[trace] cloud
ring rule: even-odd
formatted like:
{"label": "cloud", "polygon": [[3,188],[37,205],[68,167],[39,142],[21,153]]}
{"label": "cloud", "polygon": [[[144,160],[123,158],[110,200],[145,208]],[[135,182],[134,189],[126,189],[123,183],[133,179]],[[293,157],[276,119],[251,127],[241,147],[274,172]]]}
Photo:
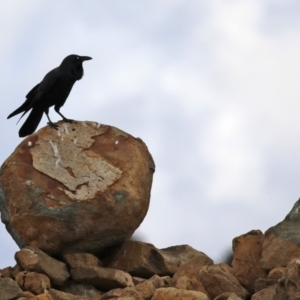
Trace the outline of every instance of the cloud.
{"label": "cloud", "polygon": [[[0,12],[0,31],[3,43],[0,48],[4,72],[0,74],[2,97],[0,125],[3,129],[0,155],[3,162],[21,140],[16,136],[20,125],[15,126],[16,120],[6,120],[6,116],[23,102],[25,94],[69,53],[92,56],[93,60],[85,64],[85,76],[74,88],[62,111],[69,118],[95,121],[116,126],[145,141],[156,163],[151,203],[148,215],[138,230],[147,240],[160,247],[187,243],[218,261],[231,245],[231,241],[235,236],[257,228],[264,230],[283,219],[298,197],[298,171],[300,166],[298,141],[299,131],[300,88],[298,82],[300,66],[299,12],[300,6],[297,1],[266,1],[262,3],[250,1],[206,1],[192,2],[175,0],[146,2],[122,1],[72,1],[56,2],[33,1],[24,5],[15,0]],[[8,242],[0,246],[1,253],[8,253],[0,262],[0,268],[13,263],[14,242]],[[2,225],[0,231],[6,240],[10,239]],[[58,117],[51,109],[51,118],[58,121]],[[47,124],[45,118],[40,126]]]}

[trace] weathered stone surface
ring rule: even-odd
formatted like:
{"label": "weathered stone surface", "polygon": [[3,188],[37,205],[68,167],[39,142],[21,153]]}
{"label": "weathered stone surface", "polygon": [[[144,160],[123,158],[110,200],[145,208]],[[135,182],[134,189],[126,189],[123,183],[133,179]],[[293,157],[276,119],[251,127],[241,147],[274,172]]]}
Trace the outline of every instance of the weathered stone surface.
{"label": "weathered stone surface", "polygon": [[273,269],[269,272],[268,277],[268,279],[275,279],[279,280],[284,274],[286,269],[285,267],[278,267]]}
{"label": "weathered stone surface", "polygon": [[[251,300],[273,300],[276,293],[276,285],[272,285],[252,295]],[[284,300],[286,299],[281,299]]]}
{"label": "weathered stone surface", "polygon": [[76,283],[72,281],[68,281],[62,288],[61,286],[61,291],[75,295],[89,297],[91,297],[104,294],[93,286],[92,285],[80,284]]}
{"label": "weathered stone surface", "polygon": [[24,296],[28,299],[35,298],[33,297],[37,296],[32,293],[28,291],[22,291],[24,292]]}
{"label": "weathered stone surface", "polygon": [[260,278],[255,281],[255,293],[268,287],[274,285],[278,283],[278,281],[279,280],[275,279]]}
{"label": "weathered stone surface", "polygon": [[300,260],[299,258],[297,259],[293,259],[288,265],[286,269],[283,277],[281,278],[276,286],[276,295],[274,296],[274,300],[296,299],[300,299]]}
{"label": "weathered stone surface", "polygon": [[24,296],[24,295],[22,291],[16,282],[10,278],[0,278],[0,300],[13,300],[18,298]]}
{"label": "weathered stone surface", "polygon": [[70,269],[74,268],[92,266],[103,266],[102,262],[95,256],[93,254],[87,253],[68,253],[63,255],[63,259],[66,264],[67,264]]}
{"label": "weathered stone surface", "polygon": [[118,248],[116,253],[113,257],[112,261],[108,263],[109,268],[119,269],[127,272],[134,276],[148,278],[156,274],[160,276],[168,275],[172,275],[177,271],[180,266],[195,257],[199,257],[205,261],[209,262],[211,259],[201,252],[196,250],[189,246],[185,245],[175,246],[163,249],[158,249],[151,244],[135,241],[126,241]]}
{"label": "weathered stone surface", "polygon": [[131,275],[123,271],[114,269],[90,266],[91,267],[82,267],[70,270],[73,281],[85,284],[92,285],[98,288],[102,291],[109,291],[107,290],[123,287],[130,287],[134,286]]}
{"label": "weathered stone surface", "polygon": [[117,245],[132,235],[144,218],[148,210],[154,165],[153,160],[145,144],[140,140],[116,128],[91,122],[77,122],[69,123],[59,122],[59,131],[53,130],[48,126],[31,135],[24,139],[9,158],[2,165],[0,173],[0,200],[1,218],[7,229],[20,248],[29,245],[35,246],[51,255],[64,253],[79,252],[98,253],[107,247]]}
{"label": "weathered stone surface", "polygon": [[213,299],[224,292],[229,292],[236,293],[240,297],[244,299],[248,297],[249,295],[248,291],[244,288],[240,284],[233,274],[232,268],[225,264],[216,264],[202,267],[199,273],[199,279],[202,283],[205,289],[208,293],[211,299]]}
{"label": "weathered stone surface", "polygon": [[200,291],[207,294],[207,293],[201,282],[198,278],[198,274],[200,269],[205,265],[211,265],[214,263],[213,262],[209,257],[204,254],[204,255],[194,257],[186,263],[180,266],[174,275],[172,279],[172,285],[177,288],[180,289],[193,290]]}
{"label": "weathered stone surface", "polygon": [[18,273],[24,270],[19,264],[16,264],[12,269],[12,277],[15,278]]}
{"label": "weathered stone surface", "polygon": [[54,289],[50,289],[49,291],[49,295],[54,299],[52,300],[87,300],[87,298],[82,296],[78,296],[63,292]]}
{"label": "weathered stone surface", "polygon": [[139,284],[134,288],[137,290],[144,300],[148,300],[152,298],[155,292],[156,288],[153,282],[149,280],[147,280],[144,282]]}
{"label": "weathered stone surface", "polygon": [[242,298],[241,298],[234,293],[229,292],[225,292],[215,298],[214,300],[242,300]]}
{"label": "weathered stone surface", "polygon": [[286,267],[290,261],[294,258],[300,257],[300,247],[293,242],[290,241],[277,236],[273,231],[273,229],[269,229],[265,234],[264,241],[262,247],[262,258],[260,263],[262,268],[268,271],[276,267]]}
{"label": "weathered stone surface", "polygon": [[102,299],[107,299],[134,300],[144,300],[142,297],[135,288],[129,287],[122,289],[113,289],[108,292],[105,294],[104,294]]}
{"label": "weathered stone surface", "polygon": [[12,267],[7,267],[1,270],[0,271],[0,276],[3,278],[11,278],[13,279],[12,273],[13,269]]}
{"label": "weathered stone surface", "polygon": [[249,232],[233,239],[233,249],[234,255],[232,265],[233,274],[238,280],[244,288],[245,287],[252,295],[255,290],[255,281],[259,278],[267,278],[267,272],[260,267],[260,263],[262,251],[262,245],[264,238],[264,236],[260,230],[253,230]]}
{"label": "weathered stone surface", "polygon": [[298,229],[300,222],[300,198],[294,205],[292,209],[285,218],[285,219],[276,225],[268,229],[265,234],[265,239],[263,245],[262,259],[261,263],[262,267],[268,271],[276,267],[284,267],[294,258],[300,257],[300,237]]}
{"label": "weathered stone surface", "polygon": [[54,300],[50,294],[40,294],[42,295],[38,295],[33,298],[29,299],[32,300]]}
{"label": "weathered stone surface", "polygon": [[45,289],[49,289],[51,288],[50,279],[46,275],[34,272],[30,272],[25,271],[18,273],[15,279],[15,280],[23,291],[29,291],[36,295],[43,293]]}
{"label": "weathered stone surface", "polygon": [[273,296],[272,300],[286,300],[288,299],[286,295],[285,285],[285,281],[283,277],[282,279],[280,279],[276,285],[275,284],[276,289],[274,297]]}
{"label": "weathered stone surface", "polygon": [[50,278],[52,283],[57,286],[61,286],[67,281],[70,276],[64,263],[54,259],[42,251],[35,247],[29,246],[22,249],[15,254],[15,258],[17,262],[21,265],[24,270],[33,272],[42,273],[46,275]]}
{"label": "weathered stone surface", "polygon": [[136,285],[135,289],[137,290],[144,300],[148,300],[152,298],[154,294],[156,289],[159,288],[170,285],[171,281],[171,278],[167,276],[165,277],[160,277],[156,275],[154,275],[149,279],[143,282]]}
{"label": "weathered stone surface", "polygon": [[167,286],[171,286],[172,284],[172,280],[170,276],[163,276],[161,277],[157,275],[153,275],[150,279],[147,279],[152,282],[153,282],[154,286],[157,288],[165,287]]}
{"label": "weathered stone surface", "polygon": [[134,285],[136,285],[146,281],[147,279],[140,277],[132,276],[133,281]]}
{"label": "weathered stone surface", "polygon": [[182,299],[187,300],[209,300],[208,296],[205,294],[201,292],[197,291],[192,291],[179,289],[172,287],[168,287],[166,288],[162,288],[156,289],[156,290],[152,299],[153,300],[178,300]]}
{"label": "weathered stone surface", "polygon": [[298,232],[299,231],[294,229],[299,227],[300,221],[300,199],[297,200],[292,209],[285,218],[285,219],[276,225],[268,229],[266,233],[269,232],[273,232],[276,236],[281,238],[283,240],[287,240],[291,242],[296,245],[300,245],[300,237]]}

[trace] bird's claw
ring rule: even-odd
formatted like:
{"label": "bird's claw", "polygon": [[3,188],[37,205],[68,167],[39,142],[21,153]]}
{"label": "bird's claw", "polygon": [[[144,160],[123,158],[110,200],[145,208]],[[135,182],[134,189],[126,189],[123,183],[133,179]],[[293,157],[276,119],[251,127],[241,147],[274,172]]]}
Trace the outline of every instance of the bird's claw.
{"label": "bird's claw", "polygon": [[58,130],[59,128],[59,126],[51,122],[46,123],[49,125],[51,129],[53,129]]}
{"label": "bird's claw", "polygon": [[62,120],[65,122],[71,123],[76,122],[74,120],[65,118]]}

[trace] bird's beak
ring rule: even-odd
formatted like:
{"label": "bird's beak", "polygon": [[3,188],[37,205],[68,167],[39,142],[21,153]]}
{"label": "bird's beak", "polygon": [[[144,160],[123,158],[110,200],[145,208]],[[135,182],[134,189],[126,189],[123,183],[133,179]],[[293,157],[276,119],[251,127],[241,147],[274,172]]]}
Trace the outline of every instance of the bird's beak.
{"label": "bird's beak", "polygon": [[81,60],[83,61],[90,60],[93,58],[86,56],[81,56]]}

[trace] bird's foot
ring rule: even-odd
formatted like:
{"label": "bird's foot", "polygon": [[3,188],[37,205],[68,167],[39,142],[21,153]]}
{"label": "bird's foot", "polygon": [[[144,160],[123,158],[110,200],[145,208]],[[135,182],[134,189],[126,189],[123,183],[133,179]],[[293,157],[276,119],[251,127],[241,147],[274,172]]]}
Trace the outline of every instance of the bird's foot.
{"label": "bird's foot", "polygon": [[71,119],[63,118],[63,121],[66,122],[71,123],[75,122],[75,121]]}
{"label": "bird's foot", "polygon": [[51,122],[46,123],[49,125],[51,129],[53,129],[58,130],[59,128],[59,126]]}

